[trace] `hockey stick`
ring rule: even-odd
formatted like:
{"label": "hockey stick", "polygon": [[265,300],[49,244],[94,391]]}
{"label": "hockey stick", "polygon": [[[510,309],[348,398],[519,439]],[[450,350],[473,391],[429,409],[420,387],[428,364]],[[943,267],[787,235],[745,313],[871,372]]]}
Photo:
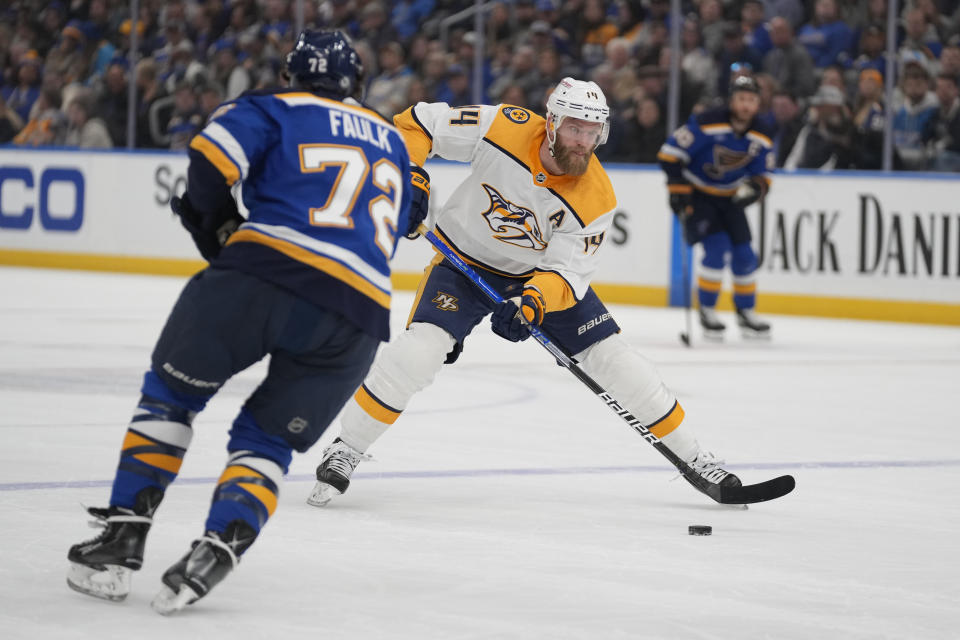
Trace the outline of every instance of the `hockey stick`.
{"label": "hockey stick", "polygon": [[[568,370],[625,422],[673,464],[687,481],[700,491],[721,504],[748,504],[766,501],[781,497],[793,490],[795,483],[793,476],[781,476],[758,484],[733,487],[725,487],[709,482],[694,471],[691,466],[679,457],[608,392],[585,372],[554,342],[539,328],[539,327],[527,325],[531,335],[556,359],[559,364]],[[484,293],[492,301],[497,304],[503,301],[502,296],[485,282],[479,274],[431,231],[421,224],[418,231],[431,242],[436,249]]]}
{"label": "hockey stick", "polygon": [[682,239],[683,245],[681,249],[682,259],[682,270],[683,286],[685,294],[685,321],[686,331],[680,334],[680,338],[684,345],[688,347],[692,347],[692,290],[690,272],[691,255],[690,257],[691,246],[687,242],[684,221],[681,221],[683,232]]}

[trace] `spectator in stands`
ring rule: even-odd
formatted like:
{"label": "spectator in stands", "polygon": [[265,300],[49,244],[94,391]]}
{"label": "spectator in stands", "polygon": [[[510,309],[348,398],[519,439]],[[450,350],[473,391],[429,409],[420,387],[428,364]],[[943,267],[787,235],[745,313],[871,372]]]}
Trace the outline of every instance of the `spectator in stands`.
{"label": "spectator in stands", "polygon": [[48,87],[42,90],[31,110],[31,116],[28,122],[13,139],[13,144],[21,146],[49,146],[59,144],[62,140],[65,124],[64,114],[60,111],[62,97],[58,88]]}
{"label": "spectator in stands", "polygon": [[776,124],[775,133],[773,138],[776,166],[783,167],[786,159],[792,149],[800,131],[804,127],[803,113],[798,104],[796,97],[788,91],[781,90],[774,93],[771,99],[771,109]]}
{"label": "spectator in stands", "polygon": [[848,168],[851,164],[853,132],[852,123],[843,92],[837,87],[830,85],[822,85],[811,100],[811,106],[806,123],[800,131],[794,144],[784,163],[784,168],[789,169],[804,168],[828,170]]}
{"label": "spectator in stands", "polygon": [[193,87],[189,82],[184,81],[176,86],[173,96],[174,100],[174,108],[172,116],[168,124],[167,131],[169,138],[169,149],[174,150],[186,150],[191,139],[202,129],[204,122]]}
{"label": "spectator in stands", "polygon": [[937,171],[960,171],[960,90],[957,75],[942,73],[937,77],[935,92],[940,105],[937,115],[934,136],[934,155],[932,168]]}
{"label": "spectator in stands", "polygon": [[741,27],[744,37],[745,44],[753,49],[763,58],[773,47],[770,31],[770,25],[764,20],[764,9],[761,0],[745,0],[741,7]]}
{"label": "spectator in stands", "polygon": [[236,53],[236,41],[231,38],[222,38],[215,41],[211,47],[211,67],[209,75],[212,80],[224,88],[225,100],[233,100],[251,87],[252,83],[249,72],[238,60]]}
{"label": "spectator in stands", "polygon": [[59,73],[64,79],[65,83],[84,80],[87,76],[89,57],[84,50],[87,40],[82,23],[78,20],[71,20],[62,30],[59,42],[46,56],[45,67]]}
{"label": "spectator in stands", "polygon": [[770,21],[776,17],[781,17],[787,20],[794,31],[804,23],[805,15],[804,4],[802,0],[763,0],[765,20]]}
{"label": "spectator in stands", "polygon": [[879,25],[871,24],[863,29],[859,43],[859,54],[852,63],[852,68],[859,78],[859,73],[866,69],[872,69],[882,73],[886,73],[886,34],[884,28]]}
{"label": "spectator in stands", "polygon": [[531,44],[522,44],[516,48],[511,58],[510,66],[498,77],[492,83],[489,90],[490,96],[493,100],[502,101],[502,95],[508,86],[518,86],[526,94],[534,90],[538,82],[538,74],[536,68],[536,52]]}
{"label": "spectator in stands", "polygon": [[390,118],[409,106],[406,102],[407,94],[410,84],[414,77],[410,69],[406,66],[403,47],[397,42],[388,42],[381,46],[379,54],[380,73],[371,79],[366,92],[366,102],[385,117]]}
{"label": "spectator in stands", "polygon": [[199,103],[199,107],[203,122],[206,123],[217,108],[225,101],[223,92],[218,84],[214,82],[207,82],[200,86],[197,91]]}
{"label": "spectator in stands", "polygon": [[638,43],[639,34],[642,30],[645,16],[642,0],[619,0],[617,3],[617,14],[616,23],[620,37],[624,38],[630,43],[631,47],[635,47]]}
{"label": "spectator in stands", "polygon": [[435,0],[400,0],[393,3],[393,7],[390,19],[391,24],[402,41],[408,41],[416,34],[421,23],[430,16],[436,4]]}
{"label": "spectator in stands", "polygon": [[361,11],[359,21],[354,29],[353,35],[355,39],[364,39],[375,51],[379,51],[385,43],[399,40],[399,36],[389,22],[389,16],[383,3],[378,0],[374,0],[364,5]]}
{"label": "spectator in stands", "polygon": [[145,58],[137,63],[135,70],[135,76],[137,103],[137,109],[136,146],[140,148],[165,148],[169,146],[169,141],[166,136],[167,125],[173,110],[173,98],[168,96],[160,84],[157,73],[157,66],[153,58]]}
{"label": "spectator in stands", "polygon": [[869,68],[861,70],[858,81],[857,99],[853,116],[854,132],[853,157],[853,169],[877,170],[882,168],[883,140],[886,113],[883,98],[884,87],[882,74],[875,69]]}
{"label": "spectator in stands", "polygon": [[446,103],[452,107],[466,105],[474,103],[472,99],[470,81],[467,70],[461,64],[453,64],[448,68],[445,82],[438,88],[437,97],[438,101]]}
{"label": "spectator in stands", "polygon": [[793,29],[786,18],[776,17],[770,20],[770,34],[773,47],[764,57],[762,68],[774,78],[782,89],[797,97],[808,97],[815,91],[816,83],[812,59],[806,49],[794,40]]}
{"label": "spectator in stands", "polygon": [[944,48],[941,54],[940,61],[940,72],[949,74],[960,77],[960,43],[951,40]]}
{"label": "spectator in stands", "polygon": [[499,99],[499,103],[507,104],[530,108],[530,98],[526,91],[519,85],[509,85],[502,93]]}
{"label": "spectator in stands", "polygon": [[820,81],[820,86],[828,85],[837,87],[844,93],[845,97],[849,97],[846,83],[844,77],[843,69],[837,65],[830,65],[822,70]]}
{"label": "spectator in stands", "polygon": [[655,163],[658,151],[666,139],[666,124],[657,101],[648,97],[640,99],[635,107],[624,114],[623,126],[617,134],[613,154],[609,157],[610,161],[622,162]]}
{"label": "spectator in stands", "polygon": [[699,7],[699,21],[703,45],[711,55],[716,56],[722,49],[726,30],[728,26],[723,17],[723,8],[720,0],[701,0]]}
{"label": "spectator in stands", "polygon": [[759,70],[762,65],[762,60],[759,54],[753,49],[745,44],[739,27],[734,24],[729,24],[724,32],[723,47],[717,59],[718,71],[718,82],[717,95],[726,96],[731,80],[731,74],[735,69],[734,65],[744,66],[751,71]]}
{"label": "spectator in stands", "polygon": [[97,92],[95,113],[106,122],[114,145],[118,147],[126,146],[127,110],[128,101],[127,74],[127,60],[119,57],[114,59],[108,67],[104,75],[104,82]]}
{"label": "spectator in stands", "polygon": [[111,148],[113,144],[107,127],[103,120],[94,113],[95,106],[92,92],[85,88],[76,94],[67,105],[67,125],[63,143],[67,147],[92,148]]}
{"label": "spectator in stands", "polygon": [[193,43],[186,39],[181,39],[170,51],[170,62],[164,82],[164,86],[168,92],[173,93],[177,85],[184,81],[197,84],[202,81],[207,71],[205,66],[196,59]]}
{"label": "spectator in stands", "polygon": [[681,68],[685,72],[691,83],[702,96],[707,99],[715,97],[718,85],[718,70],[713,55],[702,45],[699,19],[691,13],[684,21],[681,31],[681,43],[683,54]]}
{"label": "spectator in stands", "polygon": [[906,10],[904,17],[904,36],[898,52],[898,57],[902,59],[910,52],[918,52],[924,56],[929,67],[940,57],[942,46],[936,29],[933,25],[928,23],[923,11],[915,6]]}
{"label": "spectator in stands", "polygon": [[929,145],[933,140],[938,109],[937,98],[929,88],[930,78],[928,70],[922,61],[911,59],[904,66],[901,83],[904,98],[903,104],[893,112],[893,146],[904,170],[923,170],[928,168],[929,155]]}
{"label": "spectator in stands", "polygon": [[0,92],[0,144],[5,144],[10,142],[14,137],[23,127],[24,123],[19,114],[8,106],[5,99]]}
{"label": "spectator in stands", "polygon": [[[580,46],[578,51],[580,60],[584,70],[589,71],[605,60],[605,47],[610,40],[618,35],[617,25],[607,20],[605,4],[602,0],[585,0],[578,25],[578,29],[574,34],[574,39]],[[660,0],[650,0],[655,3]]]}
{"label": "spectator in stands", "polygon": [[839,18],[836,0],[816,0],[813,20],[802,26],[798,32],[798,40],[807,50],[813,60],[816,67],[822,69],[832,64],[848,65],[850,61],[849,51],[852,43],[852,33],[849,27]]}
{"label": "spectator in stands", "polygon": [[3,89],[2,94],[8,107],[18,114],[23,123],[30,119],[30,111],[40,94],[40,86],[41,76],[39,56],[35,50],[30,50],[21,55],[17,68],[16,83]]}

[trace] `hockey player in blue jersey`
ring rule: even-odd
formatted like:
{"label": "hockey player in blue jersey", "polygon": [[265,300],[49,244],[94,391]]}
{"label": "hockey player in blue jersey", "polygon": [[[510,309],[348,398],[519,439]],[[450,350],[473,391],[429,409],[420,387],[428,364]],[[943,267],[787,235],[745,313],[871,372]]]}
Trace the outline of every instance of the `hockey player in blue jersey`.
{"label": "hockey player in blue jersey", "polygon": [[146,537],[166,488],[176,477],[192,437],[194,417],[231,376],[270,355],[267,377],[246,401],[231,427],[226,466],[218,481],[202,534],[185,555],[162,575],[163,587],[151,604],[159,613],[170,614],[204,596],[236,566],[277,506],[278,489],[295,450],[307,451],[317,440],[365,376],[380,342],[387,339],[391,290],[389,262],[400,234],[410,235],[426,214],[426,176],[420,168],[412,175],[404,140],[392,124],[358,102],[362,80],[361,59],[340,32],[303,31],[286,62],[288,89],[250,93],[221,106],[191,143],[187,192],[171,204],[210,265],[189,281],[171,312],[155,348],[136,411],[124,438],[108,508],[90,508],[89,513],[106,528],[100,536],[70,548],[68,583],[75,590],[108,600],[122,600],[129,593],[131,573],[141,567]]}
{"label": "hockey player in blue jersey", "polygon": [[755,315],[757,257],[751,245],[751,234],[744,208],[764,197],[770,185],[768,174],[773,162],[771,135],[756,117],[759,109],[759,86],[751,76],[741,75],[732,81],[728,105],[694,115],[671,135],[661,148],[658,158],[667,178],[670,208],[681,219],[687,244],[702,243],[703,257],[698,277],[699,318],[706,338],[721,339],[725,328],[715,311],[728,255],[733,275],[733,296],[738,325],[747,337],[769,337],[770,325]]}

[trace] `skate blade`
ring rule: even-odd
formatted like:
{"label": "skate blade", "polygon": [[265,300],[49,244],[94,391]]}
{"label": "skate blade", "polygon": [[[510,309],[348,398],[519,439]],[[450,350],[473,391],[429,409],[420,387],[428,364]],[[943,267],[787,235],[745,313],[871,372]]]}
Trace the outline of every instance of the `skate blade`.
{"label": "skate blade", "polygon": [[311,492],[306,501],[309,504],[316,507],[322,507],[329,503],[333,498],[342,494],[332,486],[323,482],[318,481]]}
{"label": "skate blade", "polygon": [[741,333],[743,338],[747,340],[756,341],[769,341],[771,338],[771,331],[759,332],[747,329],[741,328]]}
{"label": "skate blade", "polygon": [[67,578],[67,583],[70,588],[80,593],[101,599],[117,602],[125,600],[130,591],[132,570],[118,565],[106,565],[106,570],[99,570],[79,563],[71,562]]}
{"label": "skate blade", "polygon": [[169,587],[165,585],[161,590],[154,598],[151,603],[151,608],[161,615],[168,616],[183,610],[186,606],[199,599],[196,593],[188,586],[184,584],[180,586],[179,592],[175,592]]}
{"label": "skate blade", "polygon": [[703,329],[703,338],[708,341],[713,342],[723,342],[724,338],[724,331],[717,331],[713,330]]}

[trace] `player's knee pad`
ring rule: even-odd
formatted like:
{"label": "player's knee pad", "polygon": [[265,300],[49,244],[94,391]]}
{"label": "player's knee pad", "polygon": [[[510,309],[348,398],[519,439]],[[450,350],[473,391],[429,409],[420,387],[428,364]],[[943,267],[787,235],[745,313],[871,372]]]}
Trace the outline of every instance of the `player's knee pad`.
{"label": "player's knee pad", "polygon": [[293,447],[282,437],[268,433],[258,424],[250,411],[245,406],[234,421],[230,431],[230,437],[227,447],[229,452],[242,451],[250,451],[261,457],[271,460],[279,466],[282,473],[286,473],[292,460]]}
{"label": "player's knee pad", "polygon": [[418,322],[412,324],[401,334],[382,349],[366,378],[363,386],[380,401],[400,411],[404,409],[412,396],[431,384],[436,374],[442,367],[449,353],[454,349],[455,340],[446,330],[431,324]]}
{"label": "player's knee pad", "polygon": [[646,426],[661,420],[676,407],[676,398],[665,386],[654,366],[638,352],[618,333],[595,343],[575,356],[585,372],[603,387]]}
{"label": "player's knee pad", "polygon": [[702,264],[707,267],[714,269],[723,269],[725,265],[726,255],[730,250],[730,243],[729,236],[725,233],[720,232],[712,234],[703,239],[701,243],[704,250],[704,254]]}
{"label": "player's knee pad", "polygon": [[731,269],[735,275],[746,275],[752,273],[757,269],[758,261],[755,253],[750,243],[741,243],[732,247],[732,254]]}

